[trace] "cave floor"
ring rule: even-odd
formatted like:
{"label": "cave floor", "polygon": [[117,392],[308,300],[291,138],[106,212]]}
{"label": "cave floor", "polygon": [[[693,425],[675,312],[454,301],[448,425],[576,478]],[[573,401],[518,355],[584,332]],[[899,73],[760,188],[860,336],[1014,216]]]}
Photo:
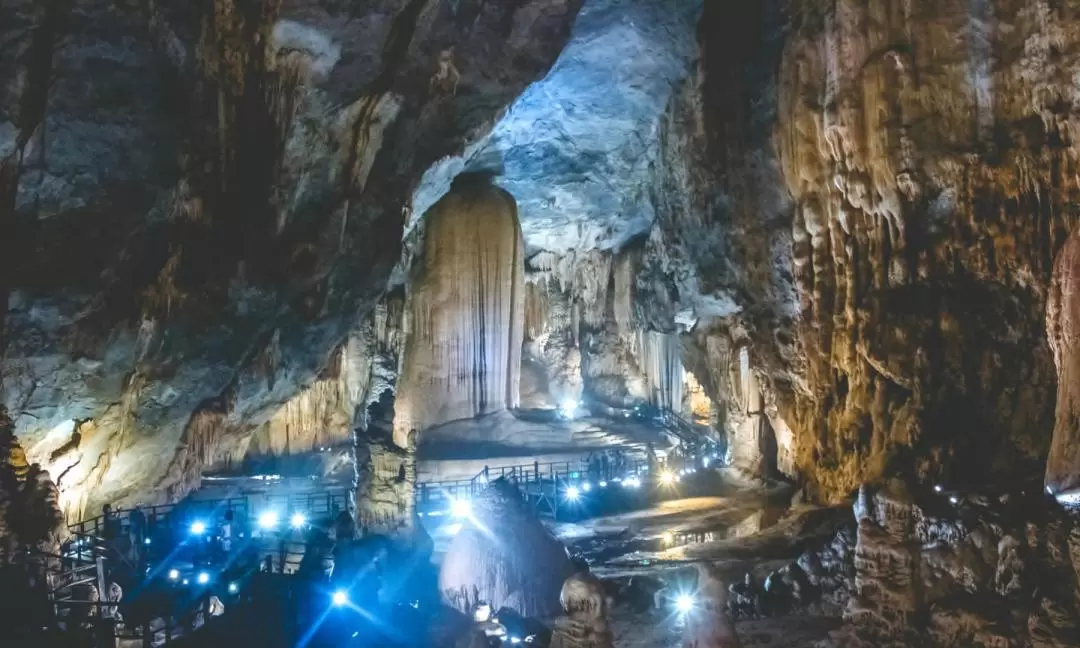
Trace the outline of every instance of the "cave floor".
{"label": "cave floor", "polygon": [[[725,482],[715,489],[716,495],[670,500],[642,510],[583,521],[553,524],[553,531],[576,554],[588,560],[594,573],[602,579],[625,584],[632,578],[659,579],[667,588],[684,589],[683,583],[692,584],[696,576],[695,562],[710,561],[734,583],[750,571],[759,579],[796,558],[807,547],[830,538],[851,514],[849,507],[829,508],[790,505],[792,493],[788,487],[776,484],[756,485]],[[627,601],[619,601],[612,613],[613,628],[619,648],[681,646],[682,621],[669,610],[635,608]],[[838,619],[794,616],[740,621],[736,625],[744,646],[804,647],[827,638],[828,632],[840,624]]]}

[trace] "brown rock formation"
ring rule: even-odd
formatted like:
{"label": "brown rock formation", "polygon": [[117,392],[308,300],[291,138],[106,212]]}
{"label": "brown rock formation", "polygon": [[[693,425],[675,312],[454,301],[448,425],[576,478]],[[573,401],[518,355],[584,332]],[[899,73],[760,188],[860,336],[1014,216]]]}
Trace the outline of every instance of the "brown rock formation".
{"label": "brown rock formation", "polygon": [[608,620],[608,600],[601,583],[596,577],[586,573],[579,573],[568,578],[564,584],[560,596],[560,601],[567,616],[557,619],[552,632],[550,648],[613,648],[613,637]]}
{"label": "brown rock formation", "polygon": [[[649,239],[638,285],[657,295],[637,299],[670,318],[689,307],[695,344],[706,353],[713,337],[736,348],[747,343],[766,406],[790,433],[792,467],[821,499],[843,499],[863,481],[898,474],[953,483],[1008,479],[1039,473],[1050,446],[1055,373],[1043,323],[1054,257],[1072,226],[1071,205],[1077,201],[1075,158],[1077,8],[1067,3],[982,1],[974,3],[771,0],[746,7],[713,3],[704,6],[701,76],[689,79],[667,110],[653,195],[658,221]],[[704,386],[716,385],[726,363],[709,358],[695,374]],[[731,396],[710,390],[718,402]]]}
{"label": "brown rock formation", "polygon": [[1056,259],[1047,308],[1047,331],[1058,372],[1058,382],[1054,433],[1047,461],[1045,484],[1053,492],[1080,487],[1080,235],[1074,234],[1068,240]]}
{"label": "brown rock formation", "polygon": [[479,178],[460,177],[448,194],[434,205],[425,217],[424,243],[408,287],[400,381],[395,404],[394,441],[403,448],[410,432],[420,433],[431,426],[517,406],[524,322],[523,243],[515,202],[510,195]]}

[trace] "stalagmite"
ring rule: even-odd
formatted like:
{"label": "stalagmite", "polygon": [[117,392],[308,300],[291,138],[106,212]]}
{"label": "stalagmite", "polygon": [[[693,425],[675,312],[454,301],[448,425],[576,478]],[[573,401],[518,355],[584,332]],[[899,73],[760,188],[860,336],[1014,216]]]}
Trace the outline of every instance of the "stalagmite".
{"label": "stalagmite", "polygon": [[424,247],[409,283],[404,327],[406,340],[401,366],[400,388],[395,408],[394,440],[403,448],[410,431],[517,406],[524,322],[523,243],[515,202],[508,193],[470,176],[459,177],[451,191],[430,209],[426,217]]}
{"label": "stalagmite", "polygon": [[741,648],[741,643],[731,620],[727,615],[728,588],[721,578],[716,568],[709,564],[698,563],[698,584],[697,597],[700,603],[698,607],[688,613],[683,644],[683,648]]}

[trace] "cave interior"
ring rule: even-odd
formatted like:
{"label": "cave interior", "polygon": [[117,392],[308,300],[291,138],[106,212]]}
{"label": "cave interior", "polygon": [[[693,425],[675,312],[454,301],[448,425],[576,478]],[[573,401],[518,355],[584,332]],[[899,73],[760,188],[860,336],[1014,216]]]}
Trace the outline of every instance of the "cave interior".
{"label": "cave interior", "polygon": [[[681,636],[720,647],[756,633],[784,646],[1080,646],[1080,150],[1070,141],[1080,110],[1080,4],[1048,0],[755,0],[376,0],[6,0],[0,3],[0,557],[67,546],[70,526],[102,511],[210,498],[257,479],[312,480],[347,491],[348,509],[360,532],[407,540],[419,532],[417,494],[424,483],[467,481],[493,467],[582,461],[615,449],[640,462],[677,456],[687,434],[720,450],[672,522],[653,501],[649,522],[608,521],[584,535],[550,523],[505,560],[509,581],[491,581],[485,537],[468,530],[438,551],[455,592],[477,589],[528,616],[565,616],[590,638],[551,646],[662,646]],[[704,612],[674,627],[629,608],[630,576],[669,588],[691,562]],[[561,562],[562,545],[588,556],[591,576]],[[501,492],[483,510],[494,527],[509,504]],[[613,603],[576,605],[605,588],[620,592]],[[598,529],[621,524],[636,541],[614,541]]]}

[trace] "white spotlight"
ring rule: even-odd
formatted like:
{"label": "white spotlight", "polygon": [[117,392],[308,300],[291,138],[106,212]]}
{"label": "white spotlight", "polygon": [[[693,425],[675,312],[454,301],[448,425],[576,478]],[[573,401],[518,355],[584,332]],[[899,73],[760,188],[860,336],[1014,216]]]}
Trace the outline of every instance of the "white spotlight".
{"label": "white spotlight", "polygon": [[228,584],[228,592],[231,594],[236,594],[238,591],[238,585],[234,582]]}
{"label": "white spotlight", "polygon": [[586,482],[582,484],[582,489],[585,493],[590,491],[592,487],[591,483],[587,482]]}
{"label": "white spotlight", "polygon": [[471,503],[468,499],[454,499],[451,503],[451,512],[454,517],[461,518],[465,518],[470,516],[472,512]]}
{"label": "white spotlight", "polygon": [[197,577],[197,583],[204,585],[208,583],[210,578],[208,572],[200,572]]}
{"label": "white spotlight", "polygon": [[151,543],[151,539],[149,538],[144,538],[144,545],[150,545]]}
{"label": "white spotlight", "polygon": [[345,605],[348,601],[348,597],[346,592],[342,590],[338,590],[333,593],[332,597],[332,601],[333,605],[339,607]]}
{"label": "white spotlight", "polygon": [[694,599],[691,595],[685,594],[677,596],[676,603],[676,609],[681,613],[687,613],[693,610],[695,603]]}
{"label": "white spotlight", "polygon": [[664,471],[660,476],[660,480],[661,484],[668,485],[675,483],[676,478],[675,474],[669,471]]}
{"label": "white spotlight", "polygon": [[295,513],[290,520],[290,526],[295,529],[299,529],[303,527],[306,523],[306,519],[304,515],[299,513]]}
{"label": "white spotlight", "polygon": [[278,514],[273,511],[266,511],[261,513],[258,519],[258,525],[261,529],[268,530],[275,528],[278,524],[279,518]]}
{"label": "white spotlight", "polygon": [[560,406],[560,410],[562,415],[567,418],[573,418],[576,414],[578,406],[578,402],[572,399],[565,399]]}
{"label": "white spotlight", "polygon": [[606,488],[608,484],[607,481],[600,481],[599,483],[599,487],[602,488]]}
{"label": "white spotlight", "polygon": [[933,487],[935,492],[940,493],[943,491],[943,487],[939,484]]}
{"label": "white spotlight", "polygon": [[203,535],[206,531],[206,524],[202,521],[196,521],[191,524],[190,528],[190,532],[194,535]]}
{"label": "white spotlight", "polygon": [[567,499],[571,501],[577,500],[580,496],[580,492],[578,488],[572,486],[567,489],[566,494]]}
{"label": "white spotlight", "polygon": [[959,499],[955,496],[951,496],[949,499],[950,503],[954,504],[954,505],[958,503]]}
{"label": "white spotlight", "polygon": [[173,581],[178,580],[180,575],[178,570],[174,568],[169,570],[168,575],[168,579]]}

